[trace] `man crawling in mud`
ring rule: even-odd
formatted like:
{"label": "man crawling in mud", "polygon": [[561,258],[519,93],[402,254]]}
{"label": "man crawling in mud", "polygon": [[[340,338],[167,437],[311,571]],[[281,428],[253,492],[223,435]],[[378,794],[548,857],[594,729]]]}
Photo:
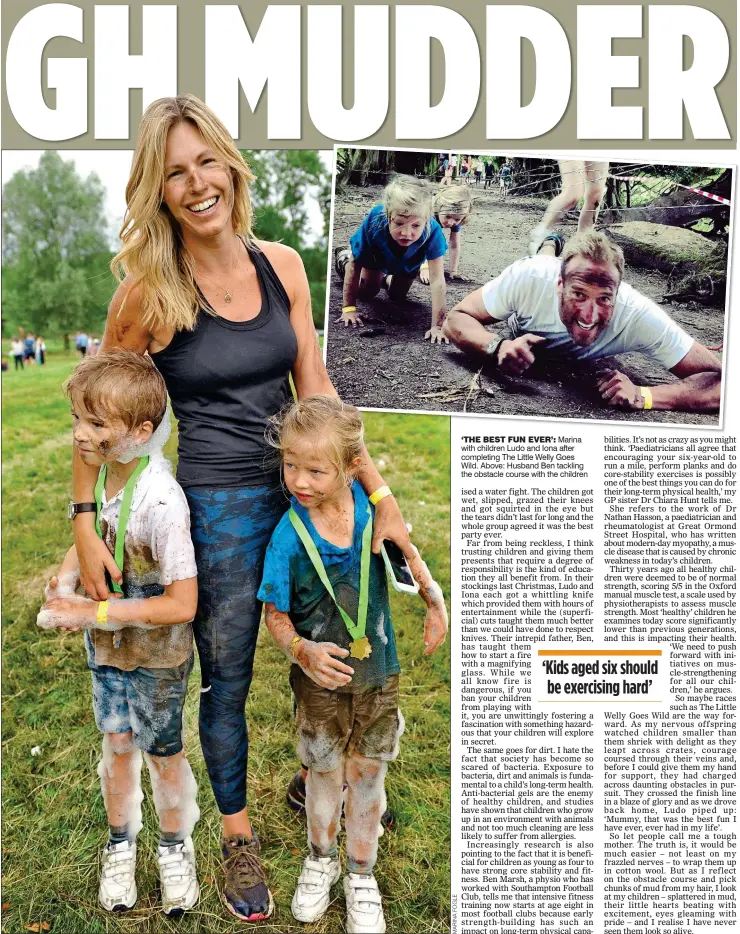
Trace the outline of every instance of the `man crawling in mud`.
{"label": "man crawling in mud", "polygon": [[[600,232],[590,230],[574,236],[564,247],[560,237],[548,238],[536,256],[514,262],[495,279],[468,295],[452,310],[444,325],[444,332],[462,351],[487,358],[505,375],[520,376],[533,365],[538,346],[552,356],[567,360],[594,360],[628,352],[640,352],[678,377],[677,381],[649,387],[636,385],[624,374],[613,368],[602,373],[597,387],[606,405],[635,410],[646,409],[717,411],[720,404],[722,363],[708,348],[694,340],[656,304],[622,281],[625,259],[621,249]],[[506,319],[513,339],[503,339],[487,330],[486,326]]]}

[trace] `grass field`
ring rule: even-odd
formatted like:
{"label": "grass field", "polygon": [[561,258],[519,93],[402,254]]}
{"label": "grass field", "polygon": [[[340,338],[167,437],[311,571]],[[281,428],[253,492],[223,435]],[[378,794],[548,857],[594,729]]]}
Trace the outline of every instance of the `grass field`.
{"label": "grass field", "polygon": [[[139,838],[138,905],[126,916],[106,914],[97,904],[98,853],[106,838],[106,822],[95,770],[101,741],[92,716],[89,679],[79,634],[43,633],[34,626],[44,585],[72,538],[66,511],[70,488],[70,417],[61,385],[75,362],[73,354],[51,353],[45,368],[3,373],[3,757],[3,931],[21,934],[26,930],[71,934],[94,932],[223,932],[246,929],[228,915],[220,900],[218,863],[219,822],[197,738],[198,673],[192,675],[186,714],[186,746],[199,784],[202,818],[194,833],[202,891],[198,907],[176,922],[159,912],[155,854],[157,825],[145,776],[144,830]],[[449,911],[449,645],[430,658],[422,658],[423,602],[393,593],[392,608],[403,672],[401,690],[406,729],[399,760],[391,767],[387,781],[389,804],[396,816],[396,827],[381,839],[377,875],[384,900],[389,932],[447,932]],[[327,915],[315,925],[303,926],[292,920],[289,904],[305,850],[305,825],[284,803],[284,790],[296,767],[286,661],[262,631],[247,712],[250,728],[249,803],[277,905],[274,917],[256,929],[267,932],[343,932],[344,908],[340,885]],[[416,542],[445,592],[449,594],[449,424],[446,418],[368,413],[365,418],[370,451],[399,500]],[[174,456],[174,438],[167,451]]]}

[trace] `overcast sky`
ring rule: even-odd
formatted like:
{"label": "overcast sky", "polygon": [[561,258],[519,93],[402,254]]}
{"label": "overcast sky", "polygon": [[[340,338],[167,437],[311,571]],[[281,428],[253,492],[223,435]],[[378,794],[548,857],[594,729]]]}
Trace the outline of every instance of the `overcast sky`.
{"label": "overcast sky", "polygon": [[[120,229],[125,211],[125,188],[128,178],[133,152],[129,150],[65,150],[59,152],[63,159],[74,162],[79,175],[85,177],[94,171],[99,177],[106,191],[106,213],[108,217],[111,235],[115,237]],[[42,150],[4,150],[2,154],[2,185],[18,170],[37,167]],[[317,235],[321,232],[322,222],[321,210],[313,199],[309,206],[309,215],[313,228]],[[331,168],[333,155],[332,151],[322,151],[321,156],[327,167]]]}

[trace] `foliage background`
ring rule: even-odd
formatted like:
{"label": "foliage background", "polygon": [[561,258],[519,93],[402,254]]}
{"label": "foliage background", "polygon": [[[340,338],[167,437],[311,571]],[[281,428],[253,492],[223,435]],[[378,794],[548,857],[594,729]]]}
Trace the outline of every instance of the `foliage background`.
{"label": "foliage background", "polygon": [[[12,337],[20,328],[48,338],[62,337],[68,347],[68,336],[78,330],[102,335],[108,303],[117,283],[108,267],[117,249],[117,239],[111,236],[105,210],[105,191],[95,172],[82,179],[72,163],[53,150],[44,151],[36,168],[18,171],[3,185],[3,302],[2,337]],[[281,240],[299,251],[304,260],[311,290],[315,324],[323,328],[331,176],[316,150],[244,151],[244,155],[256,176],[251,189],[254,209],[254,233],[259,239]],[[322,227],[318,232],[313,230],[307,202],[315,201],[321,209]]]}

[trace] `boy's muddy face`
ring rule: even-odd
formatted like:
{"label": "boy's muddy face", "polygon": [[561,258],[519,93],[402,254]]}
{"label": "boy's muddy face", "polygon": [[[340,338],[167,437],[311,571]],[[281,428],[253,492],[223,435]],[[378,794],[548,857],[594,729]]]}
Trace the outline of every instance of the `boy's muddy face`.
{"label": "boy's muddy face", "polygon": [[389,231],[392,238],[401,246],[407,247],[418,240],[422,235],[426,226],[426,219],[417,215],[404,215],[392,213],[389,220]]}
{"label": "boy's muddy face", "polygon": [[343,477],[320,445],[295,439],[283,453],[283,471],[285,484],[291,494],[295,496],[300,504],[306,507],[323,505],[339,495],[346,487]]}
{"label": "boy's muddy face", "polygon": [[116,462],[122,454],[136,442],[135,434],[129,430],[121,419],[108,416],[100,416],[88,411],[80,398],[76,397],[72,401],[73,436],[76,447],[83,462],[91,466],[100,466],[104,463]]}

